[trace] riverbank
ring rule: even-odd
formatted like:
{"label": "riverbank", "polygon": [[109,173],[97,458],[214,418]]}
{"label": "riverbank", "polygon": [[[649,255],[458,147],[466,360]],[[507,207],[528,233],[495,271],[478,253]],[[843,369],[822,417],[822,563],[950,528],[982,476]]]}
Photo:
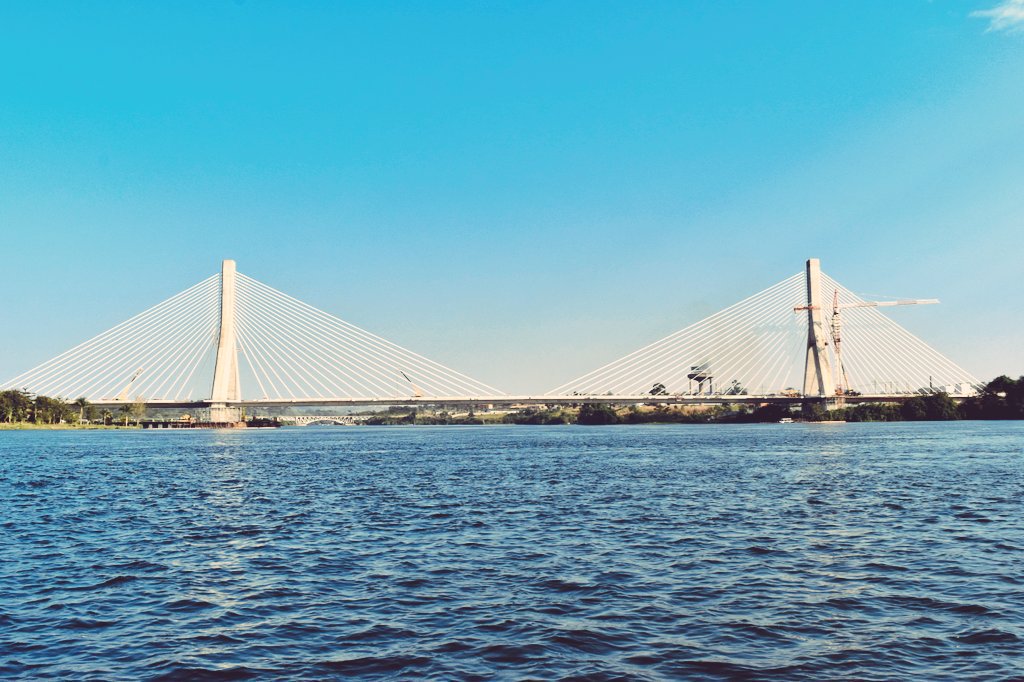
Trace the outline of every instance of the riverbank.
{"label": "riverbank", "polygon": [[13,423],[0,422],[0,431],[9,430],[134,430],[140,428],[136,425],[127,426],[121,425],[85,424],[74,424],[70,423],[58,424],[37,424],[29,422],[11,422]]}

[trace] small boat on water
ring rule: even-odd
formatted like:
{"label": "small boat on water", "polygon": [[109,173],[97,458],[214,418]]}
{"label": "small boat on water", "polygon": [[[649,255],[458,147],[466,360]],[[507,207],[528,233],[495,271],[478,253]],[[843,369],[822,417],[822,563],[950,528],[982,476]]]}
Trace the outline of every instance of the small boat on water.
{"label": "small boat on water", "polygon": [[784,417],[779,419],[777,423],[782,424],[788,424],[795,423],[793,419],[789,417]]}

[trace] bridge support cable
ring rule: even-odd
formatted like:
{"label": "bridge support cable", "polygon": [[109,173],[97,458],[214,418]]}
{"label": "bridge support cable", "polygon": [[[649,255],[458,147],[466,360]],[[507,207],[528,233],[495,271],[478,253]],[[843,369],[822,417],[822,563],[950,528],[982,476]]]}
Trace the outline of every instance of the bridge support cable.
{"label": "bridge support cable", "polygon": [[0,385],[67,399],[81,397],[100,403],[141,400],[150,403],[209,402],[212,415],[231,412],[231,404],[245,400],[291,402],[345,400],[453,399],[504,395],[501,391],[300,301],[235,271],[233,261],[225,261],[222,271],[105,332]]}
{"label": "bridge support cable", "polygon": [[830,291],[837,291],[840,304],[848,307],[844,309],[843,346],[843,363],[846,367],[850,389],[862,393],[877,393],[879,384],[890,385],[884,392],[901,393],[915,393],[927,389],[968,390],[979,385],[979,380],[964,369],[873,307],[854,307],[850,304],[862,302],[861,298],[826,275],[822,275],[823,286]]}
{"label": "bridge support cable", "polygon": [[[736,325],[743,320],[753,317],[767,305],[766,300],[778,295],[779,290],[786,288],[777,285],[755,296],[745,300],[682,331],[669,336],[600,369],[575,382],[583,391],[622,393],[640,389],[646,392],[657,382],[668,386],[684,380],[683,376],[694,366],[700,364],[697,360],[687,365],[685,358],[689,355],[695,356],[709,352],[707,345],[717,343],[716,339],[730,339],[736,335]],[[552,393],[565,390],[564,385]]]}
{"label": "bridge support cable", "polygon": [[72,399],[83,396],[92,400],[115,399],[128,389],[132,400],[138,395],[157,398],[156,390],[172,392],[181,390],[186,378],[175,371],[190,351],[212,347],[210,335],[215,320],[218,280],[217,276],[212,276],[52,359],[2,384],[3,388],[24,389],[34,393]]}
{"label": "bridge support cable", "polygon": [[[282,385],[277,369],[281,369],[286,377],[290,369],[279,365],[290,356],[304,368],[295,374],[303,373],[314,376],[319,387],[312,393],[332,395],[329,385],[336,382],[344,395],[374,395],[395,390],[387,384],[374,384],[373,375],[357,371],[344,372],[346,365],[360,366],[366,363],[357,354],[354,360],[345,358],[328,344],[329,336],[320,331],[315,322],[303,330],[307,343],[298,345],[292,341],[288,326],[297,324],[294,319],[293,311],[281,308],[258,295],[246,300],[246,311],[242,315],[243,340],[252,350],[257,362],[252,369],[258,382],[261,371],[266,374],[270,391],[292,391]],[[265,399],[271,395],[264,386]],[[387,372],[387,368],[382,366],[381,373]],[[271,374],[278,378],[278,382],[273,381]]]}
{"label": "bridge support cable", "polygon": [[[699,331],[689,343],[671,345],[664,349],[670,353],[682,355],[694,351],[706,356],[718,358],[716,373],[719,377],[738,372],[736,366],[754,354],[770,352],[771,348],[768,344],[772,335],[766,335],[760,339],[752,339],[749,329],[744,328],[744,319],[753,318],[769,310],[767,301],[759,301],[733,311],[730,315]],[[657,357],[662,358],[659,364],[649,368],[648,380],[667,372],[666,379],[671,385],[687,380],[694,366],[678,362],[678,357],[665,359],[666,353],[660,353]],[[623,391],[626,385],[621,384],[611,390]],[[783,324],[790,320],[780,319]]]}
{"label": "bridge support cable", "polygon": [[[100,364],[79,383],[69,386],[67,396],[96,395],[108,398],[120,398],[130,383],[130,397],[147,394],[153,396],[152,385],[175,360],[179,348],[193,339],[208,344],[212,318],[210,306],[215,300],[211,297],[198,301],[195,308],[181,310],[175,317],[165,319],[127,338],[121,339],[108,350]],[[154,330],[160,330],[160,335],[152,334]]]}
{"label": "bridge support cable", "polygon": [[[797,390],[806,383],[806,359],[809,355],[808,316],[794,314],[794,308],[816,307],[815,348],[821,366],[836,373],[845,370],[846,393],[906,395],[939,390],[968,393],[980,384],[975,377],[880,312],[824,273],[820,274],[820,290],[814,298],[807,285],[811,276],[802,272],[668,336],[548,392],[550,396],[644,395],[662,389],[672,395],[705,394],[794,395],[831,396],[836,389],[826,370],[816,376],[811,394]],[[820,302],[835,294],[844,316],[842,369],[838,365],[832,338],[823,319],[831,312]]]}
{"label": "bridge support cable", "polygon": [[415,368],[418,373],[426,375],[421,381],[439,377],[445,384],[437,393],[463,391],[467,388],[465,382],[451,382],[446,375],[457,374],[413,354],[320,311],[270,289],[265,305],[271,311],[270,318],[280,325],[286,319],[306,331],[310,345],[325,356],[325,360],[331,358],[335,359],[333,371],[356,382],[361,380],[374,385],[376,389],[396,390],[403,394],[409,389],[408,380],[401,376],[402,367]]}
{"label": "bridge support cable", "polygon": [[[659,383],[670,394],[702,393],[744,390],[766,382],[769,372],[779,373],[779,366],[784,354],[783,350],[803,328],[793,319],[792,305],[802,298],[803,279],[801,274],[796,274],[715,314],[551,391],[549,395],[647,394]],[[784,374],[795,377],[797,363],[790,357]]]}
{"label": "bridge support cable", "polygon": [[[130,347],[140,339],[145,338],[152,329],[180,317],[183,310],[190,310],[196,302],[211,297],[210,282],[204,282],[144,312],[108,331],[5,383],[15,387],[33,385],[54,394],[69,395],[83,380],[88,380],[105,367],[115,355],[118,348]],[[138,369],[131,366],[129,373]]]}
{"label": "bridge support cable", "polygon": [[[417,393],[428,396],[479,395],[501,395],[500,391],[300,301],[240,273],[238,281],[239,333],[241,343],[257,360],[244,369],[260,381],[265,399],[287,399],[298,392],[309,398],[353,397],[408,397]],[[270,395],[269,387],[279,395]]]}

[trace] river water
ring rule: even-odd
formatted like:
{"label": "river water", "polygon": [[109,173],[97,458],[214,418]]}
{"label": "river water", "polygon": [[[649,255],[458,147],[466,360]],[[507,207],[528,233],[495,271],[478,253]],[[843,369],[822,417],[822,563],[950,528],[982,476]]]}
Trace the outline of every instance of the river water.
{"label": "river water", "polygon": [[0,432],[0,677],[8,679],[326,679],[355,676],[380,679],[837,679],[1004,679],[1024,674],[1024,423],[957,423],[564,427],[347,427],[236,431],[112,432]]}

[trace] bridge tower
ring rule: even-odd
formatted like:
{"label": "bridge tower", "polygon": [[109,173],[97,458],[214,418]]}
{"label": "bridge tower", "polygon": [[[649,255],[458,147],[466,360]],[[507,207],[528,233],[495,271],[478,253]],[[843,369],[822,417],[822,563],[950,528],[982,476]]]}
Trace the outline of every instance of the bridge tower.
{"label": "bridge tower", "polygon": [[827,347],[828,343],[822,317],[821,275],[819,259],[813,258],[806,261],[806,280],[808,327],[803,393],[804,397],[816,397],[825,398],[830,397],[833,385],[832,372]]}
{"label": "bridge tower", "polygon": [[236,422],[240,420],[240,412],[238,408],[229,406],[229,403],[240,401],[241,397],[235,320],[236,298],[236,264],[234,260],[224,260],[222,264],[220,298],[220,320],[214,377],[211,394],[210,417],[211,422],[218,423]]}

